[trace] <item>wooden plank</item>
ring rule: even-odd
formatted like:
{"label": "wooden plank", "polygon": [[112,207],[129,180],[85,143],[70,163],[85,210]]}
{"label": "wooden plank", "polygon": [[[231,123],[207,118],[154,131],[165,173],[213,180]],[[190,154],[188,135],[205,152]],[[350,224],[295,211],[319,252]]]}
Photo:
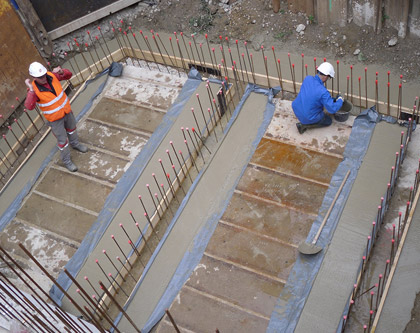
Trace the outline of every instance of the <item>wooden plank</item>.
{"label": "wooden plank", "polygon": [[34,9],[30,0],[15,0],[18,6],[17,12],[25,28],[30,35],[37,48],[43,57],[49,58],[53,51],[52,43],[48,35],[46,30]]}
{"label": "wooden plank", "polygon": [[21,23],[15,11],[10,4],[8,0],[0,0],[0,20],[2,23],[2,30],[0,36],[0,80],[2,83],[0,86],[0,115],[3,115],[0,119],[0,126],[8,118],[13,111],[10,105],[16,105],[16,96],[22,101],[26,96],[26,87],[24,81],[28,76],[28,68],[30,63],[34,61],[44,62],[38,52]]}
{"label": "wooden plank", "polygon": [[[73,1],[60,1],[52,0],[48,1],[42,0],[37,1],[43,5],[47,2],[54,8],[53,13],[57,13],[60,9],[56,7],[65,2],[71,8],[67,11],[64,11],[63,19],[54,26],[50,25],[48,29],[50,38],[53,40],[76,30],[111,14],[139,2],[139,0],[121,0],[117,1],[103,0],[98,0],[86,2],[86,3],[93,2],[102,4],[101,8],[99,4],[96,4],[95,8],[86,8],[86,6],[82,6],[80,11],[74,12],[75,7]],[[48,15],[46,18],[41,17],[41,19],[45,25],[49,22],[50,18]],[[69,11],[76,14],[70,17],[69,21]],[[83,4],[83,2],[78,2],[78,5]],[[90,14],[83,15],[88,12]]]}

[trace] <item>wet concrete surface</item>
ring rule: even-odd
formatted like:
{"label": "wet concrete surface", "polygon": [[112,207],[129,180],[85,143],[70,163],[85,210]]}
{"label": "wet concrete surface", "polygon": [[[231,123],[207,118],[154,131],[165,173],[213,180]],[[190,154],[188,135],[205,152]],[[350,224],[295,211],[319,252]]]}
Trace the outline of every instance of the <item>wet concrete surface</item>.
{"label": "wet concrete surface", "polygon": [[318,272],[295,329],[297,332],[318,331],[335,331],[338,327],[356,280],[362,257],[365,250],[367,236],[371,234],[372,222],[376,217],[378,203],[386,191],[390,173],[389,172],[395,161],[395,153],[399,148],[401,133],[401,127],[381,121],[376,125],[367,151],[358,172],[330,243],[326,251],[324,259]]}
{"label": "wet concrete surface", "polygon": [[[108,98],[103,98],[92,112],[90,117],[93,119],[130,129],[137,129],[148,133],[152,133],[160,123],[164,115],[164,113],[148,108],[118,101],[112,100]],[[138,127],[138,124],[142,124],[141,128]],[[117,113],[119,117],[115,117]]]}
{"label": "wet concrete surface", "polygon": [[[266,330],[274,307],[298,254],[297,247],[300,242],[305,239],[316,216],[331,177],[342,158],[337,152],[344,151],[340,147],[348,138],[349,130],[345,128],[337,137],[336,144],[315,150],[306,145],[295,144],[302,139],[295,129],[295,122],[290,121],[290,106],[280,102],[265,135],[260,142],[237,186],[228,206],[218,224],[198,265],[171,305],[170,312],[179,328],[195,332],[219,330],[233,332],[242,332],[246,331],[261,332]],[[157,328],[157,332],[169,332],[172,328],[169,320],[166,316]],[[321,131],[308,132],[309,142],[320,140]],[[334,125],[331,129],[332,133],[338,133],[337,129],[344,125]],[[205,309],[206,315],[200,314],[198,309]],[[282,137],[283,133],[288,133],[288,137]]]}
{"label": "wet concrete surface", "polygon": [[[106,199],[126,170],[147,142],[150,135],[160,123],[164,113],[162,109],[171,104],[180,88],[183,79],[178,77],[172,81],[160,73],[147,70],[146,81],[141,83],[141,75],[129,79],[132,84],[136,83],[127,94],[115,95],[115,86],[124,80],[124,72],[132,73],[140,70],[127,67],[120,78],[109,78],[107,88],[94,102],[92,107],[78,124],[78,132],[80,141],[88,146],[89,150],[86,154],[71,150],[72,159],[79,169],[77,173],[70,173],[63,166],[57,153],[41,174],[40,178],[25,198],[15,217],[1,233],[1,246],[10,252],[19,263],[28,269],[47,291],[50,287],[52,282],[44,278],[17,246],[21,241],[29,251],[51,272],[56,276],[72,256],[97,218],[104,205]],[[152,91],[143,88],[138,94],[135,87],[157,87],[163,79],[166,84],[166,90],[171,91],[172,95],[140,106],[132,103],[134,95],[145,100],[153,99]],[[72,104],[73,111],[78,114],[103,79],[90,85]],[[50,133],[51,138],[47,137],[50,149],[54,146],[55,140]],[[25,290],[21,282],[14,276],[14,281]],[[37,168],[40,164],[34,163],[31,168]],[[157,105],[160,109],[154,109],[152,105]],[[30,161],[25,168],[31,166]],[[156,74],[157,81],[153,82]],[[110,98],[103,98],[107,94]]]}
{"label": "wet concrete surface", "polygon": [[419,306],[420,278],[420,261],[419,257],[420,247],[420,210],[417,203],[409,228],[409,232],[404,240],[404,245],[401,254],[398,258],[396,269],[389,287],[390,288],[385,300],[376,329],[379,332],[418,332],[419,327],[418,310]]}
{"label": "wet concrete surface", "polygon": [[[72,173],[64,173],[60,169],[50,168],[48,172],[37,186],[37,192],[45,193],[56,198],[74,205],[82,207],[94,212],[99,213],[103,206],[106,198],[113,188],[111,186],[91,181],[89,183],[89,192],[81,191],[79,190],[87,185],[87,179],[80,176],[80,173],[70,174]],[[68,184],[72,184],[72,186],[68,186]]]}

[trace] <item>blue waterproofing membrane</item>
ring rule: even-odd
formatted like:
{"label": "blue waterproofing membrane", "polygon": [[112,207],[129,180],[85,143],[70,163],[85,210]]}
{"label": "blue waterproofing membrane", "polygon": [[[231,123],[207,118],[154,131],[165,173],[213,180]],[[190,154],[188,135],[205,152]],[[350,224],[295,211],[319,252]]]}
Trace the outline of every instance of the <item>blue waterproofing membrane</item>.
{"label": "blue waterproofing membrane", "polygon": [[[184,255],[165,291],[149,319],[143,328],[141,332],[149,332],[161,319],[165,313],[165,309],[169,308],[171,304],[200,261],[210,239],[233,194],[235,188],[246,169],[248,162],[243,167],[233,186],[227,194],[227,199],[222,203],[220,207],[215,207],[211,218],[207,220],[205,224],[194,238],[192,249]],[[238,104],[224,130],[224,134],[227,133],[235,121],[247,98],[253,93],[260,93],[268,96],[268,102],[264,111],[264,116],[254,140],[247,161],[251,159],[273,116],[275,107],[272,101],[273,97],[280,91],[280,87],[276,87],[269,89],[264,89],[252,84],[248,84],[241,100]],[[183,200],[175,215],[145,268],[140,279],[134,289],[124,307],[124,312],[129,307],[147,273],[178,219],[189,200],[205,171],[204,167],[197,176]],[[120,312],[113,324],[117,326],[124,315]],[[223,143],[224,137],[219,146]],[[216,82],[220,83],[220,81],[211,81]],[[111,328],[111,332],[115,331]]]}
{"label": "blue waterproofing membrane", "polygon": [[[43,171],[51,161],[58,150],[57,146],[55,146],[44,160],[39,168],[31,179],[25,184],[23,188],[0,218],[0,231],[2,231],[12,220],[16,215],[20,207],[23,200],[28,194],[31,189]],[[120,64],[113,63],[112,65],[100,73],[94,78],[86,81],[84,88],[92,82],[104,75],[109,73],[110,76],[118,76],[122,73],[118,65]],[[85,114],[91,106],[94,98],[102,91],[107,79],[98,89],[94,96],[92,96],[88,103],[75,118],[78,122]]]}
{"label": "blue waterproofing membrane", "polygon": [[[170,129],[179,114],[183,109],[185,104],[190,98],[202,81],[198,71],[193,68],[189,73],[188,78],[176,100],[170,109],[165,115],[161,122],[132,164],[120,179],[114,189],[109,195],[106,200],[104,206],[97,219],[88,232],[74,255],[65,266],[68,272],[74,277],[78,274],[88,257],[104,234],[116,214],[136,183],[142,172],[148,163],[156,148],[160,145],[166,134]],[[72,282],[64,272],[61,272],[57,280],[61,287],[66,290],[71,286]],[[54,284],[50,291],[50,295],[59,305],[64,295]],[[103,89],[105,85],[104,83],[94,95],[96,97]],[[86,104],[91,105],[94,97]]]}
{"label": "blue waterproofing membrane", "polygon": [[327,246],[331,240],[339,220],[364,157],[368,149],[369,145],[376,123],[382,121],[386,121],[390,123],[397,123],[394,118],[387,116],[382,116],[377,113],[374,106],[360,113],[356,118],[353,125],[352,130],[343,155],[343,160],[338,166],[331,180],[330,185],[325,195],[317,217],[312,226],[307,238],[308,244],[312,241],[322,222],[324,213],[328,210],[348,170],[351,171],[349,176],[336,203],[333,208],[320,236],[316,244],[324,249],[316,255],[309,255],[299,254],[284,288],[272,313],[267,332],[293,332],[296,327],[305,303],[326,253]]}

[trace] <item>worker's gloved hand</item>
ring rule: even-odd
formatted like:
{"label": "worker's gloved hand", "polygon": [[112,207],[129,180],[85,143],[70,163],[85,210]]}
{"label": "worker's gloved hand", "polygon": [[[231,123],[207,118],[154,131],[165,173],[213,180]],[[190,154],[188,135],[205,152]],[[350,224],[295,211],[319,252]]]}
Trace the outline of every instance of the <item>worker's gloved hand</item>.
{"label": "worker's gloved hand", "polygon": [[52,71],[53,73],[62,74],[63,74],[63,71],[61,67],[59,66],[55,67]]}
{"label": "worker's gloved hand", "polygon": [[343,97],[339,94],[338,93],[334,99],[334,102],[336,102],[341,99],[343,101],[344,101]]}
{"label": "worker's gloved hand", "polygon": [[29,79],[26,79],[25,81],[25,85],[26,85],[28,90],[32,91],[33,89],[31,82]]}

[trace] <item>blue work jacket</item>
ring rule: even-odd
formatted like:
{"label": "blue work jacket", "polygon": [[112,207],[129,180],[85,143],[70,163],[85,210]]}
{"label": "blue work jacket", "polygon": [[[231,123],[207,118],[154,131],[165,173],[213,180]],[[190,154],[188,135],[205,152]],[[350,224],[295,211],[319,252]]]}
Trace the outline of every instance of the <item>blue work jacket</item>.
{"label": "blue work jacket", "polygon": [[326,88],[318,75],[315,76],[307,76],[303,82],[299,93],[295,100],[292,103],[292,107],[295,114],[299,121],[303,124],[313,124],[322,120],[324,116],[323,109],[324,107],[328,113],[333,114],[337,112],[341,107],[344,102],[340,99],[335,102]]}

